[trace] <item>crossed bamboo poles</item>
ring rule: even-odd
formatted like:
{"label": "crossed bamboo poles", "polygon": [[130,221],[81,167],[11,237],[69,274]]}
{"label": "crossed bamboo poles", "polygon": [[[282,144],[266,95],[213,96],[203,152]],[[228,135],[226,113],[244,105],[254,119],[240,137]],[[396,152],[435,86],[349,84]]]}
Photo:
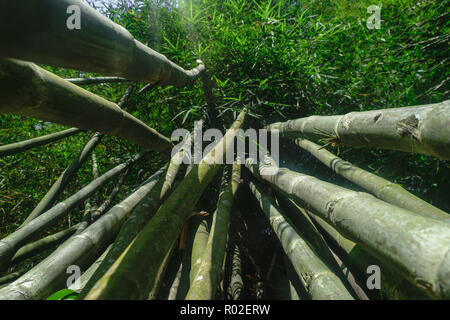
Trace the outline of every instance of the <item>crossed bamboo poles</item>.
{"label": "crossed bamboo poles", "polygon": [[[253,191],[311,299],[354,299],[358,295],[336,267],[336,262],[317,232],[311,235],[319,245],[311,250],[307,235],[297,229],[312,230],[314,221],[342,245],[342,236],[347,237],[344,247],[350,254],[357,245],[361,247],[368,260],[393,269],[411,285],[434,298],[449,298],[449,253],[450,231],[447,214],[415,197],[397,186],[345,162],[305,139],[324,140],[331,144],[379,148],[426,153],[445,159],[449,158],[450,143],[449,100],[438,104],[405,108],[357,112],[342,116],[312,117],[269,125],[268,130],[280,130],[281,137],[300,138],[296,142],[338,173],[373,193],[378,199],[365,193],[356,193],[299,173],[278,168],[270,161],[258,164],[247,160],[246,165],[254,176],[279,191],[283,198],[288,197],[310,221],[302,226],[294,226],[284,213],[255,181],[248,183]],[[18,28],[15,37],[8,35],[0,54],[9,58],[0,60],[0,111],[33,117],[79,128],[122,137],[145,148],[168,154],[172,147],[171,141],[126,112],[122,108],[46,71],[32,63],[21,61],[16,58],[58,66],[74,68],[132,80],[146,81],[158,85],[189,85],[205,70],[202,64],[190,71],[186,71],[132,38],[126,30],[103,17],[79,1],[59,0],[39,1],[39,12],[52,22],[35,31],[7,19],[0,23],[5,28]],[[95,268],[91,268],[80,296],[89,299],[146,299],[155,297],[169,259],[179,234],[200,196],[221,167],[220,160],[224,158],[245,118],[245,109],[229,129],[224,137],[200,164],[194,166],[172,192],[172,186],[181,165],[173,158],[127,198],[109,210],[89,226],[68,239],[46,259],[0,291],[1,299],[36,299],[45,298],[64,284],[66,266],[73,264],[88,268],[104,251],[105,259]],[[212,299],[220,281],[225,252],[227,230],[240,167],[234,164],[232,177],[225,175],[212,227],[190,284],[186,299]],[[38,234],[112,178],[116,177],[133,163],[143,158],[143,152],[99,177],[70,198],[53,206],[57,195],[18,230],[0,241],[0,267],[7,268],[17,255],[40,246],[36,244],[24,250],[31,236]],[[83,32],[73,33],[54,26],[65,18],[65,9],[72,4],[80,5],[84,17]],[[33,21],[38,0],[1,3],[0,10],[14,10]],[[54,135],[7,148],[10,154],[55,141]],[[34,42],[37,34],[39,39],[54,50],[42,52]],[[78,43],[76,50],[66,50],[73,41]],[[364,263],[352,262],[361,270],[367,267]],[[81,158],[93,150],[94,146],[85,151],[80,154]],[[55,245],[65,237],[58,236]],[[277,174],[267,175],[267,169]],[[183,149],[175,157],[182,157]],[[79,129],[69,129],[72,134]]]}

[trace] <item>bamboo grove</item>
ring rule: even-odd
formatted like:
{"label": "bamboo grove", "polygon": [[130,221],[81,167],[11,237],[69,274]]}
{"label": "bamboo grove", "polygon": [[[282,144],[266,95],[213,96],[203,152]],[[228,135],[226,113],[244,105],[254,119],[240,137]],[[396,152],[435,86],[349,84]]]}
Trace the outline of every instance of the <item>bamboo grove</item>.
{"label": "bamboo grove", "polygon": [[[450,299],[450,215],[397,184],[356,166],[324,148],[329,145],[425,154],[444,160],[450,160],[450,100],[433,104],[347,113],[340,115],[317,115],[268,124],[264,130],[294,144],[357,187],[356,191],[283,166],[275,161],[260,144],[242,134],[249,126],[250,106],[242,104],[232,123],[221,123],[212,89],[214,82],[201,59],[195,68],[187,71],[151,48],[135,39],[125,28],[108,19],[80,0],[17,0],[1,2],[0,11],[17,13],[0,20],[3,37],[0,49],[0,113],[29,117],[71,127],[65,130],[0,147],[0,158],[22,153],[34,148],[44,151],[46,145],[88,131],[91,137],[19,227],[0,241],[0,300],[46,299],[59,290],[71,289],[78,299],[168,299],[205,300],[221,298],[241,300],[244,284],[241,257],[252,254],[232,241],[230,234],[241,208],[235,200],[240,189],[246,189],[251,204],[258,206],[259,219],[264,220],[278,240],[286,268],[281,276],[287,279],[290,292],[286,299],[343,300],[393,298]],[[202,81],[211,125],[228,128],[223,136],[197,164],[188,155],[192,147],[191,135],[177,152],[173,153],[174,142],[133,115],[126,105],[134,90],[127,90],[120,102],[112,102],[79,86],[102,83],[147,83],[146,90],[160,86],[189,87]],[[105,136],[115,136],[137,145],[141,151],[102,174],[97,173],[95,150]],[[123,199],[115,201],[128,173],[133,171],[153,153],[160,153],[166,163],[159,170],[152,172]],[[90,158],[92,163],[93,180],[64,200],[60,196]],[[258,146],[261,159],[233,157],[233,164],[222,164],[232,154],[239,139]],[[81,222],[50,235],[44,233],[84,203],[86,210]],[[64,79],[44,69],[39,64],[98,73],[101,77]],[[197,204],[208,188],[218,181],[220,188],[213,213],[198,212]],[[384,297],[369,291],[366,284],[368,266],[380,267]],[[66,24],[66,8],[76,4],[81,10],[82,28],[76,32],[58,26]],[[48,256],[30,268],[17,270],[14,266],[46,250],[52,250]],[[67,269],[75,265],[83,271],[79,282],[67,288]],[[96,205],[94,195],[108,183],[115,183],[112,192],[102,204]],[[182,249],[182,260],[173,268],[174,254]],[[275,257],[268,264],[273,267]]]}

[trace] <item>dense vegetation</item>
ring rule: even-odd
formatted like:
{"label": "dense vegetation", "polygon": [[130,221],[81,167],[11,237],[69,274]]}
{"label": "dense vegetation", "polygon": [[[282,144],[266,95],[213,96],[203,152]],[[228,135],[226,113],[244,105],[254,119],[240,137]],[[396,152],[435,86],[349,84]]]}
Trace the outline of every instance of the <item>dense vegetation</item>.
{"label": "dense vegetation", "polygon": [[[216,84],[214,91],[222,130],[230,125],[244,106],[249,107],[249,120],[253,127],[261,127],[269,123],[313,115],[335,115],[355,111],[361,111],[441,102],[449,98],[449,1],[385,0],[381,6],[381,29],[368,29],[365,21],[370,15],[366,11],[373,1],[326,0],[297,1],[201,0],[179,2],[167,0],[122,0],[105,3],[97,8],[115,22],[125,27],[133,36],[186,69],[196,67],[196,57],[202,60]],[[48,145],[0,159],[0,234],[2,238],[17,229],[45,194],[57,177],[70,163],[91,136],[92,132],[85,132]],[[391,151],[327,146],[343,158],[360,167],[401,185],[408,190],[445,211],[450,212],[450,166],[448,162],[424,155]],[[211,127],[217,119],[209,117],[201,80],[188,88],[158,87],[138,93],[145,84],[137,82],[126,110],[169,138],[175,128],[192,129],[194,121],[205,119],[205,127]],[[64,129],[60,125],[12,115],[0,115],[0,146]],[[281,157],[282,163],[290,167],[294,156],[304,172],[325,180],[357,190],[355,186],[336,175],[307,153],[284,141]],[[135,154],[139,148],[131,143],[112,136],[105,136],[95,151],[100,175]],[[164,158],[156,153],[152,154],[130,171],[116,201],[120,201],[149,176],[164,164]],[[111,101],[118,102],[130,84],[107,83],[82,87]],[[92,180],[92,167],[88,160],[58,199],[65,199]],[[268,242],[273,252],[277,245],[265,222],[254,222],[247,233],[254,232],[255,243]],[[220,184],[217,176],[197,205],[198,209],[213,212]],[[49,230],[49,234],[80,222],[85,207],[81,206]],[[64,78],[96,75],[66,69],[44,66],[48,70]],[[264,263],[264,252],[249,240],[244,240],[256,258],[256,265]],[[110,181],[90,202],[100,203],[108,196],[115,183]],[[248,189],[240,191],[237,200],[245,203],[250,194]],[[30,265],[45,257],[45,253],[36,258],[25,261],[22,265]],[[248,211],[256,212],[256,206],[243,205]],[[254,260],[246,262],[254,273]],[[249,213],[248,221],[259,220]]]}

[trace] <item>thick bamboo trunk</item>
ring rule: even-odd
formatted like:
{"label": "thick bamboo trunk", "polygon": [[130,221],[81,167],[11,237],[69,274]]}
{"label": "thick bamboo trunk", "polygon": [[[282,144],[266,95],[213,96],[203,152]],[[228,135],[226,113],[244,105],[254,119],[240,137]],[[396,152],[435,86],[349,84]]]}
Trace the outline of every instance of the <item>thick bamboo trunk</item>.
{"label": "thick bamboo trunk", "polygon": [[91,139],[86,143],[76,158],[72,162],[61,174],[44,197],[43,197],[39,203],[25,220],[21,226],[23,226],[42,214],[44,212],[50,209],[57,199],[59,195],[63,192],[65,188],[68,184],[74,177],[81,166],[101,140],[103,135],[97,133],[93,135]]}
{"label": "thick bamboo trunk", "polygon": [[295,143],[302,148],[309,152],[319,160],[338,174],[373,194],[377,197],[387,202],[425,217],[429,217],[440,220],[450,221],[450,215],[443,211],[431,205],[410,193],[399,185],[391,182],[376,175],[355,166],[350,163],[345,161],[314,143],[305,139],[296,139]]}
{"label": "thick bamboo trunk", "polygon": [[107,254],[111,248],[112,244],[107,247],[107,248],[95,262],[80,276],[78,284],[77,282],[68,288],[69,289],[79,292],[83,289],[89,280],[98,268],[103,260],[104,260]]}
{"label": "thick bamboo trunk", "polygon": [[6,145],[0,146],[0,157],[2,157],[14,154],[23,152],[32,148],[45,145],[73,135],[77,134],[83,130],[75,128],[71,128],[66,130],[50,134],[19,142]]}
{"label": "thick bamboo trunk", "polygon": [[219,169],[227,151],[234,141],[237,131],[241,126],[244,120],[246,111],[242,111],[225,135],[197,166],[196,164],[174,191],[159,209],[155,215],[139,234],[134,241],[120,257],[115,264],[98,283],[97,287],[91,291],[85,299],[147,299],[149,294],[154,288],[160,267],[172,246],[175,242],[185,223],[202,193]]}
{"label": "thick bamboo trunk", "polygon": [[334,246],[343,256],[343,264],[352,271],[355,275],[361,279],[367,279],[368,275],[367,270],[369,266],[376,265],[380,267],[382,281],[380,290],[375,295],[379,294],[377,298],[394,300],[417,299],[423,300],[429,298],[426,294],[408,281],[392,268],[370,254],[365,250],[355,243],[342,236],[339,232],[322,219],[307,210],[308,214],[321,229]]}
{"label": "thick bamboo trunk", "polygon": [[[80,0],[16,0],[14,1],[1,1],[0,6],[0,12],[7,12],[15,14],[5,14],[0,21],[0,27],[3,35],[0,56],[17,58],[44,64],[85,71],[93,72],[105,75],[122,77],[133,80],[150,82],[165,85],[185,86],[192,83],[204,69],[203,63],[191,70],[187,71],[170,61],[163,55],[149,48],[138,41],[125,29],[107,18]],[[80,29],[70,29],[67,25],[71,20],[72,15],[67,13],[68,8],[74,4],[79,9]]]}
{"label": "thick bamboo trunk", "polygon": [[74,84],[79,85],[89,85],[94,84],[109,83],[128,82],[132,80],[130,80],[118,77],[92,77],[88,78],[73,78],[63,79]]}
{"label": "thick bamboo trunk", "polygon": [[66,240],[74,234],[79,227],[79,224],[76,225],[56,233],[48,236],[41,239],[28,244],[20,248],[11,260],[11,265],[13,265],[21,262],[24,260],[44,251],[55,247]]}
{"label": "thick bamboo trunk", "polygon": [[0,59],[0,113],[10,113],[32,117],[74,127],[117,136],[128,140],[148,149],[169,153],[172,146],[171,141],[130,114],[124,111],[117,105],[71,83],[31,63],[12,59]]}
{"label": "thick bamboo trunk", "polygon": [[325,139],[332,143],[360,147],[385,149],[428,154],[444,159],[450,159],[450,99],[440,103],[418,106],[376,110],[361,112],[352,112],[344,115],[330,116],[312,116],[269,125],[267,129],[272,130],[278,129],[281,137],[297,138],[301,136],[308,139],[317,140]]}
{"label": "thick bamboo trunk", "polygon": [[[197,217],[189,219],[189,223],[194,223],[194,228],[195,232],[193,238],[191,254],[191,265],[189,275],[189,288],[191,287],[193,282],[200,267],[202,260],[203,253],[205,252],[209,237],[210,233],[210,226],[208,223],[209,219]],[[198,221],[193,221],[194,219],[198,219]],[[186,297],[183,298],[186,299]]]}
{"label": "thick bamboo trunk", "polygon": [[210,300],[214,298],[219,284],[223,277],[223,264],[225,256],[228,236],[228,231],[232,205],[240,180],[240,171],[241,165],[235,162],[232,167],[225,167],[222,179],[222,185],[217,204],[217,208],[214,214],[211,228],[206,246],[201,255],[199,269],[194,268],[190,271],[195,275],[185,300]]}
{"label": "thick bamboo trunk", "polygon": [[285,168],[276,168],[273,159],[267,158],[264,163],[254,164],[252,160],[247,158],[246,166],[256,175],[269,183],[292,199],[312,210],[343,234],[383,261],[387,262],[412,283],[426,291],[429,295],[439,298],[450,298],[450,225],[430,218],[426,218],[416,214],[389,204],[366,193],[352,191]]}
{"label": "thick bamboo trunk", "polygon": [[118,165],[90,183],[72,196],[61,202],[17,230],[0,241],[0,269],[6,267],[10,262],[10,260],[19,248],[25,244],[29,239],[38,234],[48,227],[54,224],[60,218],[68,213],[102,186],[125,170],[128,166],[142,158],[146,154],[143,152],[122,164]]}
{"label": "thick bamboo trunk", "polygon": [[291,200],[285,198],[281,195],[278,194],[276,198],[287,219],[291,222],[305,241],[314,249],[319,257],[340,277],[344,284],[346,284],[349,291],[354,292],[359,299],[364,300],[368,300],[367,296],[351,272],[343,272],[342,265],[323,237],[317,229],[305,210],[296,204]]}
{"label": "thick bamboo trunk", "polygon": [[260,204],[262,210],[272,227],[280,241],[283,248],[293,265],[306,291],[312,299],[327,300],[352,300],[353,297],[339,276],[327,264],[310,246],[306,240],[297,232],[290,221],[286,219],[275,204],[271,200],[268,196],[263,193],[261,188],[250,181],[249,186],[255,197]]}
{"label": "thick bamboo trunk", "polygon": [[112,241],[119,231],[123,223],[136,206],[140,206],[142,201],[152,190],[155,184],[152,176],[134,192],[124,200],[112,208],[98,220],[88,227],[83,233],[71,237],[47,258],[40,263],[23,276],[8,286],[0,290],[0,300],[7,299],[38,299],[46,297],[63,286],[67,278],[66,270],[69,265],[77,265],[83,270],[88,266],[105,250],[107,245]]}

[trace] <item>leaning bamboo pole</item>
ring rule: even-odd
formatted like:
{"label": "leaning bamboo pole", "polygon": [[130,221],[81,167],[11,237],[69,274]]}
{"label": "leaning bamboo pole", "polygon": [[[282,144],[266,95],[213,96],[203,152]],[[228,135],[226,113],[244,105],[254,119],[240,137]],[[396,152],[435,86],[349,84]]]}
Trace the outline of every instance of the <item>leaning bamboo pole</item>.
{"label": "leaning bamboo pole", "polygon": [[306,139],[296,139],[295,143],[302,148],[309,152],[319,160],[338,174],[373,194],[380,199],[404,209],[414,212],[425,217],[429,217],[440,220],[450,221],[450,215],[426,202],[410,193],[399,185],[391,182],[376,175],[355,166],[348,162],[343,160],[332,153],[322,148],[318,145]]}
{"label": "leaning bamboo pole", "polygon": [[214,298],[220,281],[223,276],[223,264],[226,252],[226,248],[231,211],[234,198],[240,182],[240,169],[241,165],[236,162],[232,165],[232,168],[226,167],[222,178],[222,185],[217,204],[217,208],[213,216],[213,221],[206,246],[201,256],[199,268],[190,269],[194,276],[185,300],[209,300]]}
{"label": "leaning bamboo pole", "polygon": [[0,157],[8,156],[13,154],[20,153],[25,151],[36,147],[45,145],[79,133],[83,130],[76,128],[71,128],[66,130],[42,136],[19,142],[6,145],[0,146]]}
{"label": "leaning bamboo pole", "polygon": [[8,286],[0,290],[0,300],[9,299],[40,299],[47,296],[64,285],[67,277],[66,270],[68,266],[76,264],[82,269],[89,266],[106,248],[112,241],[119,231],[122,225],[134,208],[141,206],[142,201],[152,190],[155,184],[154,178],[150,177],[134,192],[125,199],[111,209],[81,233],[70,238],[48,257],[20,278],[15,281]]}
{"label": "leaning bamboo pole", "polygon": [[[137,41],[126,29],[107,18],[80,0],[17,0],[13,1],[1,1],[0,6],[0,12],[14,12],[14,14],[4,15],[0,21],[0,27],[3,35],[0,56],[17,58],[38,63],[98,73],[103,75],[123,77],[128,79],[166,85],[184,86],[193,83],[204,69],[203,64],[191,70],[187,71],[169,60],[163,55]],[[67,12],[68,8],[74,6],[79,9],[80,29],[71,29],[67,26],[71,16]]]}
{"label": "leaning bamboo pole", "polygon": [[119,106],[64,80],[32,63],[11,59],[0,59],[0,113],[10,113],[32,117],[61,124],[113,135],[126,139],[148,149],[169,153],[173,145],[171,141],[130,114],[122,110]]}
{"label": "leaning bamboo pole", "polygon": [[144,156],[146,152],[141,152],[141,153],[110,170],[84,187],[79,191],[42,214],[6,237],[0,240],[0,270],[9,265],[11,259],[18,249],[25,244],[26,244],[29,239],[43,231],[43,230],[57,222],[59,218],[69,213],[73,209],[107,182],[114,178],[122,172],[134,162],[138,161]]}
{"label": "leaning bamboo pole", "polygon": [[[112,244],[107,247],[107,248],[87,270],[80,276],[78,284],[76,281],[72,286],[71,286],[67,289],[69,289],[79,292],[83,289],[89,280],[93,275],[100,265],[101,263],[105,258],[111,248]],[[79,299],[79,297],[76,298]]]}
{"label": "leaning bamboo pole", "polygon": [[22,224],[21,227],[28,223],[46,211],[50,209],[57,199],[59,195],[63,192],[68,183],[73,179],[76,174],[78,170],[88,157],[101,140],[103,135],[97,133],[92,136],[90,140],[86,143],[80,152],[77,156],[71,163],[61,174],[46,194],[32,211]]}
{"label": "leaning bamboo pole", "polygon": [[281,137],[295,138],[302,137],[316,141],[325,140],[332,144],[350,146],[385,149],[428,154],[444,159],[450,159],[450,99],[440,103],[410,107],[375,110],[360,112],[352,112],[344,115],[328,116],[312,116],[269,125],[268,130],[279,130]]}
{"label": "leaning bamboo pole", "polygon": [[35,256],[35,255],[44,251],[55,247],[63,242],[73,235],[79,227],[79,223],[68,228],[54,234],[45,237],[36,241],[29,243],[24,246],[20,248],[11,260],[11,265],[17,264],[23,261],[28,258]]}
{"label": "leaning bamboo pole", "polygon": [[128,82],[132,80],[130,80],[118,77],[91,77],[87,78],[71,78],[63,79],[74,84],[79,85],[89,85],[94,84],[109,83]]}
{"label": "leaning bamboo pole", "polygon": [[343,265],[352,271],[355,275],[361,279],[367,278],[367,270],[369,266],[376,265],[380,267],[381,275],[381,287],[378,293],[380,298],[393,300],[416,299],[425,299],[429,297],[426,294],[408,281],[392,268],[370,254],[365,250],[355,243],[342,236],[339,232],[322,219],[309,211],[305,210],[311,218],[321,229],[323,233],[336,249],[342,254],[343,260]]}
{"label": "leaning bamboo pole", "polygon": [[228,296],[233,300],[241,300],[242,292],[244,288],[244,285],[242,277],[242,267],[240,250],[238,245],[234,243],[233,253],[231,259],[231,271],[229,284],[228,291]]}
{"label": "leaning bamboo pole", "polygon": [[317,252],[311,248],[307,241],[301,236],[289,220],[284,217],[280,210],[262,190],[263,189],[252,182],[249,182],[250,189],[260,205],[263,212],[279,239],[283,248],[293,265],[305,289],[311,298],[315,300],[354,300],[352,293],[348,290],[341,277],[321,259]]}
{"label": "leaning bamboo pole", "polygon": [[136,299],[147,299],[149,294],[157,284],[157,278],[159,277],[160,267],[166,258],[170,250],[203,191],[213,178],[215,174],[220,168],[225,156],[245,118],[246,109],[244,109],[222,139],[214,147],[186,176],[132,243],[98,283],[97,287],[91,290],[86,299],[111,299],[115,298]]}
{"label": "leaning bamboo pole", "polygon": [[412,283],[421,288],[430,295],[439,298],[450,298],[450,255],[450,227],[447,223],[424,217],[389,204],[366,193],[349,190],[320,180],[313,177],[286,169],[276,167],[273,159],[265,158],[264,163],[256,164],[251,159],[247,159],[246,164],[253,174],[269,183],[292,199],[304,205],[329,223],[345,236],[354,241],[381,260],[388,263]]}

